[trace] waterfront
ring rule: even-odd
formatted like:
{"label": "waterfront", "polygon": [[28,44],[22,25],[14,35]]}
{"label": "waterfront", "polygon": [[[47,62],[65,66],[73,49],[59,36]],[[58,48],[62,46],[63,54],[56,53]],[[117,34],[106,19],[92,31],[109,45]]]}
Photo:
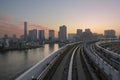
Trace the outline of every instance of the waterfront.
{"label": "waterfront", "polygon": [[19,75],[31,67],[44,58],[54,51],[58,50],[59,49],[59,45],[58,44],[54,44],[48,45],[50,44],[46,44],[42,47],[34,49],[25,50],[17,51],[19,50],[13,51],[9,51],[2,53],[4,52],[0,52],[0,80],[12,80]]}

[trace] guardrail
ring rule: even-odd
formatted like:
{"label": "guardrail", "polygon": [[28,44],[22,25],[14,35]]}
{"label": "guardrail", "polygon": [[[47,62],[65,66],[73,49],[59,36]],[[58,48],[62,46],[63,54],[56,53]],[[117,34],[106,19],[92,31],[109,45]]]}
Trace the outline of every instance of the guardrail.
{"label": "guardrail", "polygon": [[54,60],[54,58],[55,60],[58,55],[59,57],[59,54],[63,53],[61,52],[65,50],[68,45],[67,45],[63,47],[58,50],[59,51],[54,52],[47,57],[42,60],[28,70],[22,74],[17,78],[14,80],[32,80],[32,76],[33,77],[37,78],[42,72],[43,75],[44,72],[42,71],[47,71],[44,69],[47,69],[49,65],[50,67],[51,63],[50,62]]}
{"label": "guardrail", "polygon": [[37,78],[37,80],[43,80],[46,75],[53,65],[60,55],[61,54],[57,54],[55,58],[54,60],[53,58],[52,62],[51,60],[49,64],[42,72]]}
{"label": "guardrail", "polygon": [[[110,42],[97,42],[96,45],[97,48],[100,49],[106,53],[107,53],[113,57],[120,60],[120,54],[118,54],[114,52],[108,50],[100,46],[100,44],[105,43],[115,43],[112,41],[108,41]],[[119,42],[120,44],[120,41],[116,41],[114,42]]]}
{"label": "guardrail", "polygon": [[109,79],[115,80],[119,80],[120,78],[120,70],[118,71],[111,66],[101,58],[94,52],[92,54],[91,51],[88,49],[87,44],[84,44],[84,50],[85,50],[87,55],[90,59],[90,61],[91,59],[93,63],[102,71],[107,75]]}
{"label": "guardrail", "polygon": [[76,42],[74,43],[68,44],[61,48],[57,51],[52,53],[47,57],[42,60],[32,67],[22,74],[17,78],[14,80],[32,80],[32,78],[35,78],[39,80],[44,79],[42,78],[46,75],[48,71],[54,63],[55,61],[59,56],[67,47],[68,46],[80,43],[82,42]]}
{"label": "guardrail", "polygon": [[108,54],[110,53],[105,53],[103,50],[96,48],[95,44],[94,46],[89,47],[92,49],[90,49],[93,53],[93,51],[97,54],[105,61],[113,67],[114,69],[119,70],[119,69],[120,65],[119,67],[120,63],[119,60],[114,58],[113,57]]}
{"label": "guardrail", "polygon": [[94,73],[92,68],[88,62],[85,56],[85,54],[83,50],[84,49],[81,49],[81,53],[79,54],[83,57],[81,57],[85,65],[84,66],[88,71],[86,72],[88,72],[90,76],[89,79],[92,80],[98,80],[98,78],[95,73]]}

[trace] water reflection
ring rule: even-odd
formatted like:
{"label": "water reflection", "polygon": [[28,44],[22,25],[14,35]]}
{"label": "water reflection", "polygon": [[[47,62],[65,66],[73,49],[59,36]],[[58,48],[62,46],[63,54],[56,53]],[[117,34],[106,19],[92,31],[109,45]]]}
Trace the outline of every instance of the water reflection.
{"label": "water reflection", "polygon": [[54,50],[54,44],[49,44],[49,46],[50,50]]}
{"label": "water reflection", "polygon": [[44,57],[48,56],[50,52],[49,51],[49,45],[45,45],[44,48],[45,48],[44,51]]}
{"label": "water reflection", "polygon": [[67,44],[63,43],[59,43],[59,48],[65,46]]}
{"label": "water reflection", "polygon": [[13,51],[1,52],[0,55],[0,80],[13,80],[14,78],[22,73],[29,68],[34,65],[39,61],[43,59],[43,58],[47,56],[52,52],[56,50],[58,50],[59,47],[58,44],[54,44],[50,45],[49,44],[45,44],[44,47],[42,47],[34,49],[25,50],[21,51],[23,50],[19,51]]}

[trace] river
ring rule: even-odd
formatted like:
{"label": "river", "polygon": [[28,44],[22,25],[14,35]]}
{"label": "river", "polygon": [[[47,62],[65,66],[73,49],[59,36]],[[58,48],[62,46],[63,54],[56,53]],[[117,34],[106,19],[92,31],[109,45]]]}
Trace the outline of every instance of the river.
{"label": "river", "polygon": [[22,73],[27,70],[38,62],[42,60],[42,59],[46,57],[51,53],[54,51],[58,50],[59,49],[59,45],[58,44],[54,44],[50,45],[51,44],[46,44],[42,47],[34,49],[25,50],[17,51],[19,50],[14,51],[0,52],[0,80],[12,80],[14,79]]}

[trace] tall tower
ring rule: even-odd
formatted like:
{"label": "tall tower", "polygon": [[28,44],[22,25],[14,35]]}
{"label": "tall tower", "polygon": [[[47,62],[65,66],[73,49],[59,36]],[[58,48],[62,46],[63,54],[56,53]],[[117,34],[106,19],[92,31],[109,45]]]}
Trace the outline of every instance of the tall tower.
{"label": "tall tower", "polygon": [[83,34],[82,29],[77,29],[76,37],[76,41],[78,41],[82,40],[82,32]]}
{"label": "tall tower", "polygon": [[29,41],[33,41],[36,42],[37,40],[37,29],[32,29],[34,30],[29,30]]}
{"label": "tall tower", "polygon": [[77,29],[77,36],[79,36],[80,37],[82,33],[82,29]]}
{"label": "tall tower", "polygon": [[50,41],[54,41],[54,36],[55,38],[54,32],[56,31],[52,30],[49,30],[49,39]]}
{"label": "tall tower", "polygon": [[67,28],[64,24],[63,26],[60,26],[59,29],[59,38],[60,42],[65,42],[67,39]]}
{"label": "tall tower", "polygon": [[24,22],[24,40],[27,41],[27,22]]}
{"label": "tall tower", "polygon": [[41,43],[43,43],[45,39],[45,33],[44,35],[45,31],[43,30],[39,30],[38,35],[40,44]]}

